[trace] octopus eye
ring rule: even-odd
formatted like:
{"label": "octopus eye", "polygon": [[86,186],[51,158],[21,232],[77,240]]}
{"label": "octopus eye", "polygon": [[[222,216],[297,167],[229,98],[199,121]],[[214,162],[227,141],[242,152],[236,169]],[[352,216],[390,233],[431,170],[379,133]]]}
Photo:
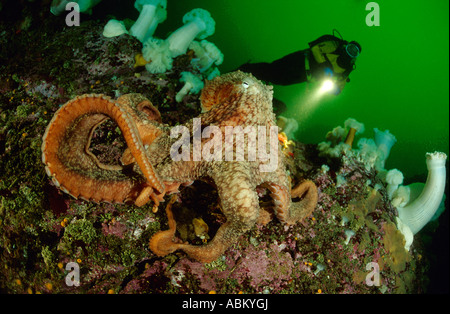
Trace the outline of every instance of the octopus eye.
{"label": "octopus eye", "polygon": [[243,87],[247,89],[249,87],[249,83],[245,81],[242,83]]}

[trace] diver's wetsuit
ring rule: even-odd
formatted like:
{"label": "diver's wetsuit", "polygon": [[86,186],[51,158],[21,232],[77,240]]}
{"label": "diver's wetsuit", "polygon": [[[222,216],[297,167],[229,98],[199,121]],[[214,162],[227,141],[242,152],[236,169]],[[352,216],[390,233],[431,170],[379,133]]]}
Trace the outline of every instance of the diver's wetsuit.
{"label": "diver's wetsuit", "polygon": [[[257,78],[268,83],[279,85],[288,85],[306,82],[310,80],[318,81],[323,79],[326,69],[333,70],[334,75],[342,85],[339,86],[338,93],[343,88],[353,67],[342,48],[347,42],[333,35],[324,35],[309,43],[310,48],[294,52],[270,63],[263,62],[259,63],[247,63],[240,66],[238,70],[251,73]],[[281,101],[274,98],[273,103],[274,110],[277,115],[286,109],[286,105]],[[317,57],[321,61],[316,60]],[[333,60],[332,62],[329,57]]]}
{"label": "diver's wetsuit", "polygon": [[[252,73],[257,79],[273,84],[280,85],[288,85],[306,82],[307,78],[305,67],[305,57],[308,52],[309,54],[309,49],[306,49],[292,53],[270,63],[263,62],[259,63],[247,63],[240,66],[239,69],[244,72]],[[273,98],[273,110],[277,116],[284,112],[287,108],[286,104],[277,98]]]}
{"label": "diver's wetsuit", "polygon": [[305,55],[310,50],[308,49],[292,53],[270,63],[247,63],[239,67],[240,71],[252,73],[258,79],[278,85],[288,85],[300,83],[307,81],[305,66]]}
{"label": "diver's wetsuit", "polygon": [[[305,59],[307,55],[308,57],[311,75],[314,77],[318,72],[319,74],[321,68],[329,67],[332,68],[332,65],[328,62],[319,65],[312,55],[310,48],[294,52],[270,63],[263,62],[259,63],[247,63],[240,66],[239,70],[252,73],[258,79],[278,85],[288,85],[306,82],[308,79],[305,67]],[[332,35],[324,35],[309,44],[310,47],[329,41],[336,42],[336,47],[344,40]]]}

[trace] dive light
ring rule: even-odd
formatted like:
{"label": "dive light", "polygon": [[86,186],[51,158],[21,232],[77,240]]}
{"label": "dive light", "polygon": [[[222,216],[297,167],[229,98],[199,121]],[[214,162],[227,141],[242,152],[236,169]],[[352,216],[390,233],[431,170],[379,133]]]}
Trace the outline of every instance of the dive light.
{"label": "dive light", "polygon": [[328,67],[324,69],[324,79],[321,86],[319,90],[320,94],[331,93],[336,95],[339,94],[340,90],[339,89],[334,82],[333,71]]}

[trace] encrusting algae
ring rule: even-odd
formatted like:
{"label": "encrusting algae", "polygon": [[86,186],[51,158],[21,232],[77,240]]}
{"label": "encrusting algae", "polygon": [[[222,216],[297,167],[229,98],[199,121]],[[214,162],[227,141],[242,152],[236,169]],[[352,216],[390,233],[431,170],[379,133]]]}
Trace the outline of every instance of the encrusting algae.
{"label": "encrusting algae", "polygon": [[405,242],[404,238],[400,231],[396,228],[395,224],[391,223],[386,223],[383,227],[384,232],[383,243],[386,250],[389,254],[389,263],[391,268],[396,272],[401,272],[405,270],[406,264],[410,261],[411,255],[406,251],[404,246]]}

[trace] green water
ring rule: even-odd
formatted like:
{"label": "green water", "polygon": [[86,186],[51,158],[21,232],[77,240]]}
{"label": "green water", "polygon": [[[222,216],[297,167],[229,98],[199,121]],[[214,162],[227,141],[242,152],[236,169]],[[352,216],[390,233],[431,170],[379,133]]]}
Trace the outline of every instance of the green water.
{"label": "green water", "polygon": [[292,52],[307,48],[307,43],[324,34],[331,34],[333,28],[337,28],[345,39],[358,41],[362,47],[362,52],[357,62],[357,68],[350,76],[351,80],[340,95],[323,99],[308,107],[306,83],[287,86],[275,86],[275,96],[287,104],[288,110],[284,115],[296,118],[301,125],[296,138],[304,143],[317,143],[323,141],[325,134],[336,126],[342,125],[349,116],[365,124],[365,132],[359,137],[373,138],[373,128],[387,129],[398,138],[385,165],[387,169],[397,168],[408,178],[426,174],[425,153],[435,151],[449,153],[449,0],[415,0],[377,1],[380,9],[380,26],[366,26],[366,16],[371,12],[366,10],[367,0],[320,0],[312,1],[290,0],[168,0],[168,20],[159,26],[155,35],[163,38],[171,31],[181,26],[181,19],[185,12],[197,7],[208,10],[216,22],[216,33],[207,39],[215,43],[225,55],[224,62],[219,68],[223,74],[250,60],[254,62],[270,62]]}

